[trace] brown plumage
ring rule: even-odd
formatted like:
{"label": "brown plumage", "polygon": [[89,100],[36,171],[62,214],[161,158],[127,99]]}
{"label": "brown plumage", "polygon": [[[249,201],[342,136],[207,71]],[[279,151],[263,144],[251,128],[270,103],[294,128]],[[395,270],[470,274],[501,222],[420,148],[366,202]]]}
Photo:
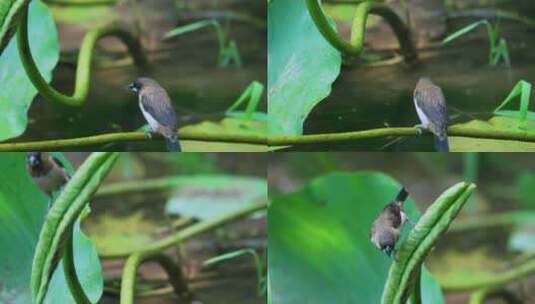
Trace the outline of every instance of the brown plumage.
{"label": "brown plumage", "polygon": [[408,196],[408,193],[403,187],[399,192],[394,201],[390,202],[381,212],[372,224],[370,231],[370,238],[372,242],[376,247],[390,256],[395,252],[395,246],[400,236],[403,225],[407,220],[407,217],[403,210],[403,204]]}
{"label": "brown plumage", "polygon": [[143,115],[147,121],[153,132],[161,134],[165,137],[169,151],[181,151],[177,133],[177,120],[175,111],[172,105],[171,100],[166,91],[153,79],[143,77],[137,79],[128,86],[130,90],[138,94],[138,99],[140,108]]}
{"label": "brown plumage", "polygon": [[45,153],[37,152],[27,152],[27,170],[39,188],[49,196],[52,196],[52,193],[61,189],[69,180],[69,176],[62,164],[54,157]]}
{"label": "brown plumage", "polygon": [[435,135],[435,146],[437,151],[449,152],[449,147],[447,135],[448,118],[446,100],[440,87],[435,85],[428,77],[422,77],[419,80],[414,91],[413,101],[419,118],[422,123],[416,127],[427,129]]}

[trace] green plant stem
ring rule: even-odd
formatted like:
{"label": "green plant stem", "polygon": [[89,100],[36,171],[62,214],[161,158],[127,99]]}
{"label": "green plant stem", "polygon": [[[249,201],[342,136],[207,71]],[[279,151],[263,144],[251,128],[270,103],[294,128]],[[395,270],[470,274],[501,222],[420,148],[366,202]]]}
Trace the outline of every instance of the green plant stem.
{"label": "green plant stem", "polygon": [[341,52],[352,57],[356,57],[360,55],[363,49],[368,14],[373,14],[381,17],[386,20],[393,30],[399,42],[402,53],[407,61],[414,61],[417,57],[416,50],[410,38],[410,30],[403,22],[396,13],[391,10],[388,6],[370,1],[351,3],[357,6],[352,26],[350,43],[341,38],[334,28],[330,25],[328,20],[324,13],[319,0],[306,0],[307,9],[316,26],[322,35],[330,44]]}
{"label": "green plant stem", "polygon": [[258,202],[260,203],[248,204],[240,209],[228,214],[221,216],[209,221],[202,221],[181,230],[174,234],[149,244],[141,251],[137,250],[138,251],[125,250],[100,254],[101,258],[108,259],[121,259],[140,252],[144,257],[156,254],[168,248],[176,245],[201,233],[209,231],[219,227],[223,225],[241,218],[259,210],[265,209],[267,206],[265,202]]}
{"label": "green plant stem", "polygon": [[138,41],[127,32],[114,27],[107,27],[95,29],[88,32],[85,36],[82,43],[78,57],[75,88],[73,95],[69,96],[62,94],[49,85],[40,73],[31,53],[28,36],[28,12],[29,6],[27,5],[22,12],[17,34],[17,44],[22,63],[27,75],[42,96],[48,100],[66,104],[72,106],[81,106],[87,98],[90,82],[92,56],[94,47],[99,39],[110,36],[115,36],[121,40],[128,48],[134,59],[135,64],[141,66],[145,66],[146,60],[141,50],[141,47]]}
{"label": "green plant stem", "polygon": [[[155,262],[159,264],[166,273],[172,286],[174,291],[180,299],[188,301],[191,300],[191,294],[184,276],[179,265],[174,262],[170,257],[160,253],[149,256],[144,256],[140,254],[134,254],[130,256],[125,265],[123,274],[128,271],[128,275],[126,277],[128,281],[123,280],[122,285],[132,286],[132,289],[121,287],[121,299],[125,297],[133,300],[129,303],[133,303],[135,288],[134,290],[136,274],[139,265],[145,262]],[[123,303],[122,299],[120,303]]]}
{"label": "green plant stem", "polygon": [[469,276],[462,274],[449,276],[449,280],[439,279],[440,286],[445,290],[452,291],[461,291],[485,288],[495,288],[499,286],[503,286],[512,282],[531,275],[535,273],[535,259],[531,259],[526,262],[502,272],[485,274],[472,274]]}
{"label": "green plant stem", "polygon": [[[331,133],[307,135],[275,136],[268,139],[269,146],[281,146],[296,145],[313,144],[354,141],[365,139],[393,136],[418,136],[417,129],[413,127],[400,127],[398,128],[382,128],[359,131],[335,133]],[[452,126],[448,128],[448,135],[452,136],[504,140],[513,140],[525,142],[535,142],[535,132],[504,130],[495,129],[489,130],[484,130],[463,126]],[[432,134],[426,132],[427,136]]]}
{"label": "green plant stem", "polygon": [[449,232],[461,232],[466,230],[479,229],[486,229],[491,227],[507,225],[518,225],[531,223],[535,222],[535,212],[525,211],[515,211],[503,213],[484,215],[479,215],[476,217],[461,218],[454,222]]}
{"label": "green plant stem", "polygon": [[227,223],[243,217],[258,210],[266,208],[266,202],[253,204],[248,205],[232,213],[224,215],[210,221],[203,221],[182,230],[168,237],[148,245],[145,250],[135,252],[130,255],[130,252],[120,252],[108,255],[107,258],[122,258],[129,255],[124,267],[121,282],[121,291],[120,304],[131,304],[134,302],[135,288],[135,282],[137,269],[142,262],[150,259],[170,247],[178,244],[198,234],[212,230]]}
{"label": "green plant stem", "polygon": [[184,176],[169,176],[167,177],[156,178],[150,179],[136,180],[123,182],[118,182],[102,186],[96,194],[98,197],[114,195],[119,195],[128,193],[132,193],[154,191],[163,191],[176,188],[185,182],[188,182]]}
{"label": "green plant stem", "polygon": [[42,227],[36,247],[32,264],[31,287],[33,303],[38,304],[43,303],[45,297],[48,289],[50,279],[55,269],[56,265],[54,262],[57,252],[61,252],[62,245],[67,237],[66,235],[71,229],[88,203],[90,198],[96,191],[100,184],[111,168],[118,157],[118,153],[104,152],[95,152],[90,155],[78,169],[55,200]]}
{"label": "green plant stem", "polygon": [[[29,142],[7,143],[0,144],[0,151],[14,151],[45,150],[75,149],[89,146],[120,142],[137,141],[162,140],[164,138],[155,134],[150,140],[144,132],[119,132],[76,138],[39,141]],[[181,131],[180,136],[181,140],[205,141],[210,142],[217,142],[240,143],[249,144],[266,145],[267,141],[265,137],[256,135],[231,134],[225,133]]]}
{"label": "green plant stem", "polygon": [[117,0],[85,0],[81,1],[65,0],[43,0],[44,3],[60,6],[109,6],[114,5],[119,1]]}
{"label": "green plant stem", "polygon": [[506,303],[515,304],[524,303],[517,299],[514,294],[509,291],[505,289],[500,288],[496,289],[483,288],[478,290],[474,292],[470,295],[469,304],[484,304],[487,299],[492,298],[499,298],[503,299]]}
{"label": "green plant stem", "polygon": [[64,270],[64,274],[68,286],[72,296],[76,303],[77,304],[91,304],[91,303],[82,287],[77,275],[75,266],[73,248],[73,238],[72,227],[67,232],[66,242],[62,258],[62,262]]}
{"label": "green plant stem", "polygon": [[415,275],[415,281],[413,289],[411,295],[410,300],[411,298],[411,304],[422,304],[421,287],[421,279],[422,281],[421,274],[421,270],[422,266],[420,266],[420,267]]}

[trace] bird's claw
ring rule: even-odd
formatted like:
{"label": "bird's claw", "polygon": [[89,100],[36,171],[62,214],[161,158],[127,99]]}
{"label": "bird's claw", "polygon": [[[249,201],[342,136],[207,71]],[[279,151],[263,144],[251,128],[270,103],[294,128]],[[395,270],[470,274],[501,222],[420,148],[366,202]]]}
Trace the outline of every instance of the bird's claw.
{"label": "bird's claw", "polygon": [[417,130],[416,131],[417,135],[422,135],[425,129],[425,128],[422,124],[418,124],[413,127]]}
{"label": "bird's claw", "polygon": [[145,135],[148,139],[152,139],[153,135],[152,132],[148,131],[146,133],[145,131]]}

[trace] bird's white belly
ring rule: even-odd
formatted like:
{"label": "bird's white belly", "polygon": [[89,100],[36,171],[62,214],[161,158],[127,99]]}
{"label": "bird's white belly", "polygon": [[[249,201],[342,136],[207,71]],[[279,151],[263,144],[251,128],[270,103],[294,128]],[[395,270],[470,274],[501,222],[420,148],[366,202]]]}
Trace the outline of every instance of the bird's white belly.
{"label": "bird's white belly", "polygon": [[157,131],[159,124],[152,116],[152,115],[145,110],[142,103],[140,102],[139,101],[139,105],[142,113],[144,117],[147,121],[152,130],[155,132]]}
{"label": "bird's white belly", "polygon": [[422,125],[426,128],[429,126],[429,121],[427,117],[423,111],[419,108],[416,102],[416,100],[414,100],[414,103],[417,114],[420,120]]}

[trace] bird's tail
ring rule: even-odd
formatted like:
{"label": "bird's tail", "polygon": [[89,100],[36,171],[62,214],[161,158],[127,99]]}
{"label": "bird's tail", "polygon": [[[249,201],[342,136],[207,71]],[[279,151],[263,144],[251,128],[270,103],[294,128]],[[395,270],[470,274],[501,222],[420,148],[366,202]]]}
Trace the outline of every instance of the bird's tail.
{"label": "bird's tail", "polygon": [[435,149],[439,152],[449,152],[449,146],[447,134],[443,136],[435,136],[434,141],[435,139]]}
{"label": "bird's tail", "polygon": [[398,193],[395,199],[395,202],[404,202],[407,198],[409,194],[403,186]]}
{"label": "bird's tail", "polygon": [[168,137],[166,137],[166,142],[168,151],[171,152],[181,152],[181,148],[179,140],[175,132],[172,136]]}

